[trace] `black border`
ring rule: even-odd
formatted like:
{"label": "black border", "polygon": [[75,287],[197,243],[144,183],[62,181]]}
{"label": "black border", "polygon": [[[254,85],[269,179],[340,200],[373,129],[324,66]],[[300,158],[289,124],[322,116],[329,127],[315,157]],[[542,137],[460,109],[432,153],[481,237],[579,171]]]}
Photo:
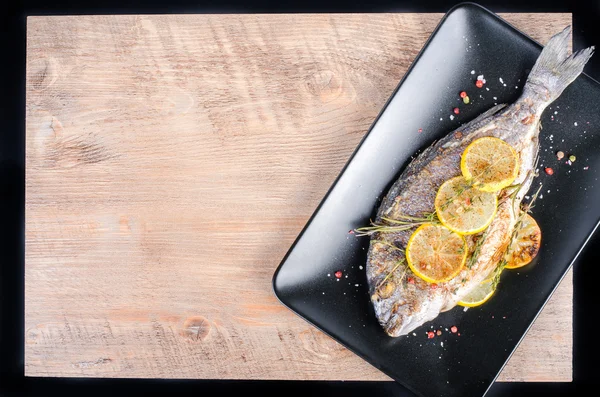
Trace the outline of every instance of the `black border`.
{"label": "black border", "polygon": [[[366,395],[405,395],[393,382],[322,382],[274,381],[173,380],[52,378],[27,378],[23,376],[24,328],[24,210],[25,52],[26,15],[86,14],[235,13],[341,12],[447,12],[457,1],[396,1],[376,0],[363,3],[307,0],[300,2],[221,0],[217,3],[187,0],[151,1],[118,0],[56,1],[51,3],[40,0],[23,0],[4,5],[5,10],[0,10],[0,45],[2,50],[3,92],[0,110],[0,204],[1,213],[0,260],[0,395],[98,395],[159,394],[183,392],[252,393],[279,393],[356,396]],[[583,385],[596,385],[600,368],[600,349],[596,341],[595,316],[600,299],[595,293],[599,270],[600,233],[596,233],[574,265],[574,381],[570,383],[495,383],[487,396],[514,395],[542,395],[546,396],[583,395]],[[574,48],[578,49],[593,44],[600,45],[600,0],[555,2],[549,1],[483,0],[478,3],[495,12],[573,12],[574,30]],[[600,57],[595,57],[585,70],[592,77],[600,81]]]}

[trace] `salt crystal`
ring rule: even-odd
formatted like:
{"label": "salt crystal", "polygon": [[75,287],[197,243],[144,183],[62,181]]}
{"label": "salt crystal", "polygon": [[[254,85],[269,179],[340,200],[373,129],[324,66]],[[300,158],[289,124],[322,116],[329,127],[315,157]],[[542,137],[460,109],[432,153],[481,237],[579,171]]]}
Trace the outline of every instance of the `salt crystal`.
{"label": "salt crystal", "polygon": [[556,116],[558,112],[556,111],[554,113]]}
{"label": "salt crystal", "polygon": [[475,74],[475,70],[472,70],[471,73],[473,76]]}
{"label": "salt crystal", "polygon": [[440,342],[441,347],[443,347],[443,342]]}
{"label": "salt crystal", "polygon": [[359,285],[360,284],[355,284],[355,287],[358,287]]}
{"label": "salt crystal", "polygon": [[465,313],[468,309],[468,307],[464,307],[463,310]]}
{"label": "salt crystal", "polygon": [[490,88],[486,87],[486,90],[489,91],[489,89]]}
{"label": "salt crystal", "polygon": [[483,81],[484,79],[484,75],[478,75],[477,78],[477,80],[479,80]]}
{"label": "salt crystal", "polygon": [[330,277],[330,274],[327,274],[328,277]]}
{"label": "salt crystal", "polygon": [[360,267],[359,265],[359,269],[362,270],[363,268],[362,264]]}
{"label": "salt crystal", "polygon": [[413,334],[412,332],[413,336],[417,336],[417,335],[414,331]]}
{"label": "salt crystal", "polygon": [[501,84],[504,84],[504,82],[502,78],[500,76],[499,80]]}
{"label": "salt crystal", "polygon": [[497,97],[493,97],[494,100],[497,100]]}
{"label": "salt crystal", "polygon": [[454,115],[451,115],[449,116],[450,120],[454,120]]}
{"label": "salt crystal", "polygon": [[578,123],[576,122],[574,122],[574,126],[578,126]]}
{"label": "salt crystal", "polygon": [[443,118],[440,118],[440,121],[443,121]]}

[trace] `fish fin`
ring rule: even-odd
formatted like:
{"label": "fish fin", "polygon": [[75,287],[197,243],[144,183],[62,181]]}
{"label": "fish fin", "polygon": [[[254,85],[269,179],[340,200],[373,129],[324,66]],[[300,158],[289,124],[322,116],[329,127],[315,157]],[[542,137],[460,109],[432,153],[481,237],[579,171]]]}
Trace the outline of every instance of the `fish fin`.
{"label": "fish fin", "polygon": [[567,56],[571,27],[567,26],[563,31],[553,36],[543,49],[528,77],[526,89],[532,90],[540,96],[544,102],[548,104],[552,102],[561,95],[565,88],[573,82],[582,72],[584,67],[594,52],[594,47],[587,48]]}

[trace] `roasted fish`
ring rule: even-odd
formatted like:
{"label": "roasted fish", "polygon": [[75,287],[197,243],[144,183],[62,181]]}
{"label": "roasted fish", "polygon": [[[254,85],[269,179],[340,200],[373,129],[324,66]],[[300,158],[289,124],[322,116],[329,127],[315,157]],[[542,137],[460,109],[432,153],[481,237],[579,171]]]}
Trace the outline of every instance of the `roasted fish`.
{"label": "roasted fish", "polygon": [[491,223],[483,233],[466,236],[469,249],[468,263],[457,276],[446,282],[433,284],[414,276],[404,260],[406,244],[414,230],[373,233],[371,238],[366,271],[372,303],[379,322],[387,334],[394,337],[404,335],[453,307],[494,272],[505,253],[518,218],[521,202],[531,185],[538,151],[538,136],[540,129],[540,117],[545,108],[560,96],[564,89],[578,77],[593,53],[593,46],[568,56],[570,27],[552,37],[544,48],[529,75],[521,96],[514,104],[495,106],[469,123],[450,133],[427,149],[414,159],[390,189],[379,208],[375,222],[381,223],[434,213],[434,200],[439,187],[447,179],[461,175],[460,163],[461,155],[467,146],[476,139],[484,137],[498,137],[513,147],[519,157],[519,172],[512,189],[499,190],[497,211]]}

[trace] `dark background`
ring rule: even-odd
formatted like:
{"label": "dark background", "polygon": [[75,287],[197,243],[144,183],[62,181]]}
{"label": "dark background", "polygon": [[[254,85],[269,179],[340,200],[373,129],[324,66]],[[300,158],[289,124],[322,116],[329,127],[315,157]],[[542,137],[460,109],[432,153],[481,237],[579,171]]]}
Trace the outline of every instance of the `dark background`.
{"label": "dark background", "polygon": [[[303,394],[337,396],[411,396],[393,382],[204,381],[172,380],[136,380],[23,378],[24,288],[24,176],[25,84],[25,24],[27,15],[56,14],[197,13],[344,12],[447,12],[457,1],[411,1],[373,0],[357,3],[324,0],[295,2],[256,0],[224,0],[212,1],[172,0],[120,1],[116,0],[58,1],[25,0],[12,2],[0,6],[0,58],[2,67],[0,121],[0,395],[113,395],[189,393],[250,394]],[[573,383],[496,383],[487,396],[531,396],[594,395],[593,388],[590,395],[587,386],[600,383],[600,348],[596,339],[598,305],[597,288],[600,272],[600,232],[596,232],[574,265],[574,320]],[[593,45],[600,46],[600,0],[577,1],[523,0],[488,1],[480,0],[480,4],[495,12],[571,12],[573,16],[573,50]],[[600,50],[586,67],[585,72],[600,82]]]}

